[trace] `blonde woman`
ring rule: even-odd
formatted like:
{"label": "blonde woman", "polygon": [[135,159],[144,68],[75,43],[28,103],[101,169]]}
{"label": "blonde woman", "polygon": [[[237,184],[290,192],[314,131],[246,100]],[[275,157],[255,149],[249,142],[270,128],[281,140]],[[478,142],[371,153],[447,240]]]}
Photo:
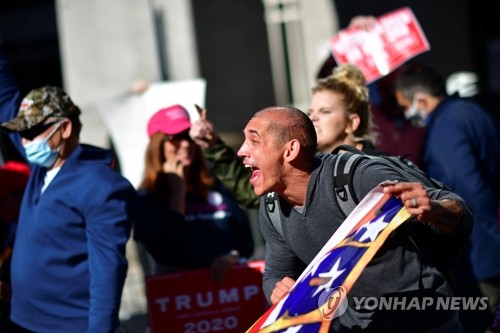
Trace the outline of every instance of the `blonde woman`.
{"label": "blonde woman", "polygon": [[328,153],[341,144],[351,145],[368,154],[376,155],[383,154],[374,147],[376,135],[373,129],[368,92],[363,75],[355,65],[345,64],[335,68],[331,76],[318,80],[316,86],[312,88],[313,94],[307,112],[315,128],[317,136],[317,151]]}

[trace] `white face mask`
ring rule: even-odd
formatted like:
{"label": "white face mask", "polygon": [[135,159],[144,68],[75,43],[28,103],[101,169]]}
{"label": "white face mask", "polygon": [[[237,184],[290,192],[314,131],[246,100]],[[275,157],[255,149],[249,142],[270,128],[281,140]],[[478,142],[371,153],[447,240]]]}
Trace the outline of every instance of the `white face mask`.
{"label": "white face mask", "polygon": [[414,124],[420,127],[425,127],[426,111],[424,108],[419,108],[418,98],[414,97],[412,103],[404,112],[404,114],[405,118],[409,120]]}

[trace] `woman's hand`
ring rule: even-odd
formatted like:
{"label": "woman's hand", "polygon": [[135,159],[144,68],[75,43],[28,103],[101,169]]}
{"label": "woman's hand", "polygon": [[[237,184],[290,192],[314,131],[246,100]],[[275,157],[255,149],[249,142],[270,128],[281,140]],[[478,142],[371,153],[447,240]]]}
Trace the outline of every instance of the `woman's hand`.
{"label": "woman's hand", "polygon": [[179,160],[174,157],[170,158],[168,158],[163,164],[163,165],[162,169],[165,174],[170,174],[168,173],[174,174],[178,176],[183,179],[184,177],[184,165]]}

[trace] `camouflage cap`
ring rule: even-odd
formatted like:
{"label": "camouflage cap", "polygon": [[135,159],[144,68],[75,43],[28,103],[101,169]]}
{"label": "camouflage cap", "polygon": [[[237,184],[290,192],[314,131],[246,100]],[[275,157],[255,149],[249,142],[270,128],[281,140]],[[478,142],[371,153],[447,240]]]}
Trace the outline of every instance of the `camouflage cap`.
{"label": "camouflage cap", "polygon": [[58,117],[77,118],[81,113],[79,108],[74,104],[70,98],[61,88],[50,86],[44,86],[30,91],[22,101],[19,109],[18,116],[0,125],[9,131],[20,132],[28,130],[42,122],[49,117]]}

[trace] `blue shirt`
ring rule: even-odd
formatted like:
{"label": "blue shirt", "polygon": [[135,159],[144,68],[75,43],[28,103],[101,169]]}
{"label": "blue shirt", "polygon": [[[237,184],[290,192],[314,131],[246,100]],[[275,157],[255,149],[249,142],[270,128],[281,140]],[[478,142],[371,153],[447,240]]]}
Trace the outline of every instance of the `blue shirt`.
{"label": "blue shirt", "polygon": [[492,116],[478,104],[470,100],[448,97],[440,103],[427,120],[428,123],[424,145],[424,157],[425,171],[432,177],[446,184],[456,193],[466,200],[473,210],[474,216],[474,226],[471,237],[471,249],[470,258],[473,271],[477,279],[482,280],[500,275],[500,231],[497,226],[498,212],[500,197],[500,172],[500,140],[496,124]]}
{"label": "blue shirt", "polygon": [[70,156],[45,191],[41,194],[46,169],[33,165],[31,174],[22,203],[11,265],[13,294],[12,299],[11,320],[28,329],[37,332],[113,332],[119,325],[118,314],[123,286],[127,270],[127,261],[125,255],[125,246],[130,234],[132,222],[130,218],[135,200],[135,191],[130,183],[110,167],[111,155],[109,151],[81,144]]}

